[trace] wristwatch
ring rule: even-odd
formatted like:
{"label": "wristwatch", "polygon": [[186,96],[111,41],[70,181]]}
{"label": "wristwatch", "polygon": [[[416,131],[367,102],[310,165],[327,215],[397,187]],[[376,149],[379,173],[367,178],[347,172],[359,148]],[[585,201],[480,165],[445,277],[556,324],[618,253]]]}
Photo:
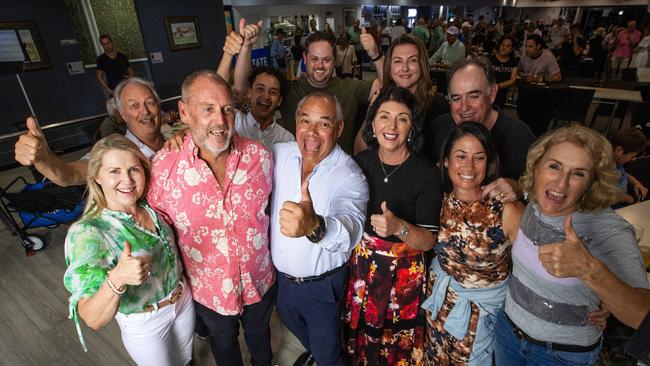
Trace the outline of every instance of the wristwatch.
{"label": "wristwatch", "polygon": [[408,226],[406,222],[404,222],[402,227],[399,232],[399,236],[403,241],[405,238],[409,233],[409,231]]}
{"label": "wristwatch", "polygon": [[316,215],[318,219],[319,223],[319,225],[315,228],[313,232],[307,235],[306,236],[306,237],[309,241],[313,243],[317,243],[319,242],[325,237],[326,233],[326,227],[324,218],[320,215]]}

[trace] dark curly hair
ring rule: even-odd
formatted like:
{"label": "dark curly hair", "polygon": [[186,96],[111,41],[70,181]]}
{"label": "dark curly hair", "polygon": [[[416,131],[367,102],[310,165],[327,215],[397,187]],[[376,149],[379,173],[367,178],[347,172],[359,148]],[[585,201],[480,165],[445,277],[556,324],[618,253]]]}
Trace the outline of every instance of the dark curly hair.
{"label": "dark curly hair", "polygon": [[364,123],[363,138],[369,147],[376,148],[379,146],[377,140],[373,135],[373,127],[372,123],[381,105],[386,102],[393,101],[405,105],[411,112],[411,118],[412,126],[409,135],[410,141],[406,140],[409,151],[420,154],[423,145],[422,124],[422,117],[420,108],[413,94],[406,89],[394,85],[383,90],[369,108]]}
{"label": "dark curly hair", "polygon": [[280,93],[281,97],[285,97],[288,84],[286,78],[282,72],[278,69],[274,67],[270,66],[260,66],[254,68],[250,76],[248,81],[250,86],[252,87],[255,80],[258,75],[263,74],[267,74],[275,77],[278,81],[280,85]]}

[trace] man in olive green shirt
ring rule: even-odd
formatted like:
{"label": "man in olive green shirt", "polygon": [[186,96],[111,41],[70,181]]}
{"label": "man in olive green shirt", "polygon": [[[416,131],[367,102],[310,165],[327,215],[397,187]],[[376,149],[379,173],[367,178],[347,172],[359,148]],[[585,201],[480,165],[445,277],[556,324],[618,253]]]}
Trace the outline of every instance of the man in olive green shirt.
{"label": "man in olive green shirt", "polygon": [[[365,105],[369,102],[370,96],[379,90],[383,73],[383,58],[377,45],[371,35],[362,28],[361,43],[377,68],[377,79],[365,81],[352,79],[340,79],[332,77],[335,67],[335,53],[336,47],[334,37],[326,32],[319,31],[308,36],[305,42],[305,51],[303,56],[307,70],[302,78],[290,81],[280,109],[282,117],[280,124],[295,135],[295,119],[296,105],[303,97],[315,91],[327,92],[336,96],[341,104],[343,109],[345,127],[338,143],[347,152],[351,154],[355,135],[360,126],[362,121],[355,121],[361,105]],[[247,90],[248,86],[240,84],[249,78],[251,71],[250,55],[251,51],[250,46],[245,41],[238,57],[246,57],[243,63],[245,67],[235,69],[235,90]]]}
{"label": "man in olive green shirt", "polygon": [[430,36],[425,19],[422,17],[420,17],[417,22],[417,26],[414,28],[412,32],[412,36],[417,38],[420,39],[425,46],[425,48],[428,48],[429,44]]}

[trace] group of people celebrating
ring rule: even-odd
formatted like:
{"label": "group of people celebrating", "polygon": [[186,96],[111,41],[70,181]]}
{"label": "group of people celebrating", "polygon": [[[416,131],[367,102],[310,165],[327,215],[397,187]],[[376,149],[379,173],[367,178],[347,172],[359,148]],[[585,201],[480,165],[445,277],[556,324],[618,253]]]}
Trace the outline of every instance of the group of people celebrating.
{"label": "group of people celebrating", "polygon": [[[378,81],[333,78],[336,50],[334,36],[316,31],[305,41],[306,76],[289,82],[271,68],[251,70],[250,52],[262,24],[242,24],[225,38],[224,55],[217,71],[197,71],[184,80],[178,115],[190,127],[163,147],[160,129],[160,101],[152,84],[132,76],[114,89],[117,106],[127,126],[127,135],[110,135],[97,142],[87,157],[68,164],[50,151],[34,119],[27,119],[28,132],[16,142],[16,161],[34,167],[59,185],[87,183],[89,194],[84,216],[71,226],[65,244],[65,286],[70,292],[70,316],[75,320],[82,343],[78,317],[94,330],[117,318],[126,350],[138,365],[190,365],[195,319],[207,327],[213,354],[218,365],[243,365],[237,338],[241,324],[253,365],[272,365],[270,318],[275,306],[281,320],[307,350],[296,364],[341,365],[455,365],[594,364],[601,349],[601,333],[608,310],[628,325],[639,327],[649,309],[650,291],[632,226],[610,209],[619,194],[611,144],[596,131],[580,126],[562,127],[537,139],[525,124],[492,106],[498,91],[493,68],[479,60],[462,60],[450,68],[446,103],[429,81],[426,50],[422,42],[406,34],[392,41],[384,55],[377,44],[363,34],[360,42],[377,67]],[[251,111],[245,114],[236,109],[232,91],[248,96]],[[354,124],[358,109],[369,102],[363,123]],[[238,54],[231,87],[230,62]],[[282,127],[274,116],[276,108],[282,112]]]}

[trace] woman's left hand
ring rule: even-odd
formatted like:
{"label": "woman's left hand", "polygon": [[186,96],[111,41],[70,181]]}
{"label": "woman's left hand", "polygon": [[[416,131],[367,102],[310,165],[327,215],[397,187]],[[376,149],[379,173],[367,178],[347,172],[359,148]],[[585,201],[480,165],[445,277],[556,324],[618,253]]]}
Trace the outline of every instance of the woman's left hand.
{"label": "woman's left hand", "polygon": [[601,330],[601,332],[605,329],[607,321],[611,313],[604,305],[602,302],[599,309],[595,311],[588,314],[587,320],[589,325],[596,326]]}
{"label": "woman's left hand", "polygon": [[384,238],[388,237],[392,235],[397,235],[402,225],[402,220],[396,216],[389,210],[385,201],[381,203],[382,214],[377,214],[371,215],[371,224],[374,230],[380,237]]}
{"label": "woman's left hand", "polygon": [[548,273],[556,277],[564,278],[569,277],[576,277],[580,278],[589,274],[591,260],[592,256],[585,247],[582,241],[575,232],[572,226],[571,219],[571,215],[567,215],[564,220],[565,240],[562,242],[543,245],[539,247],[539,252],[538,257],[541,263]]}
{"label": "woman's left hand", "polygon": [[518,198],[515,188],[516,182],[503,178],[499,178],[482,188],[482,193],[483,197],[488,195],[492,198],[496,199],[503,203],[516,201]]}

